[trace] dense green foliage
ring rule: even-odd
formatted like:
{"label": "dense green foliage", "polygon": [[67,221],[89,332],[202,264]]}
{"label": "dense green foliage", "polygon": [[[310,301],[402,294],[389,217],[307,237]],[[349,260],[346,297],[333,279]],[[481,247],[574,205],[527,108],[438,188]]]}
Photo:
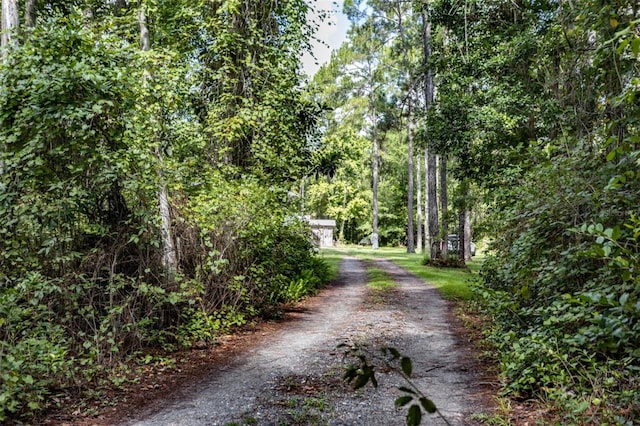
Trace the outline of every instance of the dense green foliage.
{"label": "dense green foliage", "polygon": [[[410,81],[421,85],[430,69],[438,90],[432,108],[417,121],[416,143],[447,157],[450,175],[448,186],[453,200],[442,214],[451,220],[443,233],[454,231],[456,218],[464,210],[474,210],[474,234],[493,240],[477,292],[484,310],[495,320],[488,336],[495,343],[507,394],[522,398],[535,397],[548,402],[563,423],[590,421],[629,424],[639,417],[638,375],[640,367],[640,284],[637,277],[640,221],[638,168],[640,147],[638,91],[640,87],[640,13],[637,2],[580,0],[572,2],[479,0],[455,2],[446,0],[412,2],[413,8],[393,8],[396,2],[354,1],[344,2],[353,24],[347,43],[315,77],[319,96],[333,107],[327,118],[327,144],[347,140],[341,135],[364,135],[370,140],[349,158],[371,159],[372,128],[378,131],[381,150],[380,183],[380,234],[382,244],[403,244],[407,223],[406,128],[401,124],[410,118],[401,112],[410,94]],[[345,174],[340,164],[333,178],[315,182],[309,193],[323,193],[323,204],[313,204],[319,213],[342,215],[347,204],[363,193],[361,206],[371,202],[367,192],[343,191],[347,186],[335,178]],[[420,19],[422,12],[431,25],[432,49],[428,62],[419,67]],[[356,243],[371,232],[369,214],[348,218],[358,232],[342,234],[344,241]],[[372,180],[370,168],[350,169],[352,188],[366,188]],[[383,39],[368,62],[360,56],[372,42]],[[406,25],[408,44],[402,44],[398,15]],[[363,40],[361,35],[374,28],[375,35]],[[416,99],[419,111],[424,109],[421,99]]]}
{"label": "dense green foliage", "polygon": [[[507,392],[517,397],[537,397],[554,403],[563,422],[603,421],[626,424],[639,417],[640,396],[637,379],[640,366],[639,283],[635,272],[638,266],[638,153],[637,98],[639,70],[638,10],[636,4],[581,1],[566,5],[553,2],[513,3],[472,2],[439,19],[450,28],[448,46],[469,43],[456,71],[448,73],[443,90],[453,91],[441,112],[465,144],[461,171],[487,189],[492,211],[493,257],[485,263],[479,292],[496,328],[489,334],[499,352]],[[464,90],[465,101],[459,105],[455,93]],[[457,110],[462,111],[463,121],[450,119]],[[439,134],[451,134],[445,124]]]}
{"label": "dense green foliage", "polygon": [[[590,421],[629,424],[640,416],[640,284],[637,271],[640,267],[640,133],[640,12],[636,1],[578,0],[571,2],[513,0],[345,1],[345,10],[353,24],[347,40],[304,92],[299,60],[314,30],[305,20],[309,7],[303,0],[129,1],[36,1],[34,11],[20,10],[20,25],[0,57],[0,421],[26,419],[60,401],[49,396],[82,392],[104,382],[123,361],[151,348],[178,349],[197,341],[209,341],[225,330],[311,292],[331,274],[325,263],[316,257],[301,213],[337,219],[339,240],[357,243],[376,232],[382,245],[398,246],[407,242],[412,194],[408,184],[408,139],[415,137],[417,163],[423,161],[423,149],[440,155],[451,176],[443,185],[454,199],[440,213],[439,234],[454,233],[466,212],[474,211],[474,234],[493,240],[476,293],[494,325],[488,334],[501,362],[506,394],[552,402],[562,423]],[[437,89],[432,105],[423,88],[432,76]],[[451,297],[470,298],[468,290],[451,286]],[[166,249],[173,246],[174,264],[167,263]],[[429,23],[430,45],[423,36]]]}
{"label": "dense green foliage", "polygon": [[[313,168],[313,139],[316,108],[302,95],[298,60],[312,30],[304,21],[308,6],[303,2],[140,2],[117,1],[39,5],[36,26],[21,29],[20,42],[9,47],[0,65],[0,394],[0,422],[27,420],[44,409],[54,408],[66,395],[98,390],[105,384],[119,385],[122,375],[116,374],[123,362],[150,349],[177,350],[198,341],[211,341],[226,330],[314,291],[331,277],[327,265],[316,256],[308,227],[286,195],[299,178]],[[159,194],[164,186],[169,194],[171,235],[177,261],[176,271],[169,271],[163,263]],[[152,40],[150,51],[139,49],[138,11],[145,7]]]}

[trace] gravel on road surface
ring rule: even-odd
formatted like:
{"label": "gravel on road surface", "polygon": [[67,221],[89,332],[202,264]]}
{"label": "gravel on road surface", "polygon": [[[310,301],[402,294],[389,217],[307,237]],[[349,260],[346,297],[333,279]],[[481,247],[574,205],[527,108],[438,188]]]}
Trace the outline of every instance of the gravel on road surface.
{"label": "gravel on road surface", "polygon": [[[451,425],[471,425],[480,423],[473,419],[473,414],[492,411],[491,390],[482,384],[483,373],[465,340],[455,333],[460,327],[449,303],[443,299],[436,290],[389,261],[378,260],[375,266],[386,271],[399,284],[396,290],[384,297],[372,297],[366,285],[366,264],[354,258],[344,258],[338,280],[318,294],[297,317],[260,339],[258,344],[212,369],[198,382],[175,390],[166,401],[157,401],[121,423],[128,426],[263,425],[405,425],[406,408],[394,407],[394,400],[401,395],[397,388],[404,384],[399,376],[391,371],[377,371],[378,388],[369,386],[354,392],[342,379],[346,360],[338,345],[342,343],[364,345],[374,351],[385,346],[393,347],[413,360],[413,382],[432,400]],[[433,415],[428,415],[422,419],[425,425],[447,424]]]}

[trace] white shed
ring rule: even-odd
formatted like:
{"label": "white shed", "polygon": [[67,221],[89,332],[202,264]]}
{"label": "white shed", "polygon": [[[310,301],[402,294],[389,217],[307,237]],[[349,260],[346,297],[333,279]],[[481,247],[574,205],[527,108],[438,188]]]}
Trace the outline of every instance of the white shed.
{"label": "white shed", "polygon": [[311,219],[307,219],[312,231],[313,238],[317,243],[320,248],[329,247],[333,247],[334,243],[334,230],[336,226],[336,221],[329,219]]}

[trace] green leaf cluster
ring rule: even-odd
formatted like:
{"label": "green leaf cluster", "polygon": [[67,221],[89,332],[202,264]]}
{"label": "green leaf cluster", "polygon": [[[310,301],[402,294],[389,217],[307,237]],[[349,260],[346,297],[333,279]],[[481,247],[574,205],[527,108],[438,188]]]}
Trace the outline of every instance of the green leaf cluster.
{"label": "green leaf cluster", "polygon": [[395,406],[400,407],[409,406],[406,417],[407,426],[421,425],[423,417],[423,412],[429,414],[435,414],[446,424],[450,424],[447,420],[438,410],[434,402],[423,394],[421,390],[417,388],[411,380],[413,369],[412,359],[401,354],[395,347],[383,347],[379,349],[380,354],[372,351],[363,345],[343,343],[337,347],[344,351],[345,358],[355,361],[355,364],[348,364],[345,368],[343,379],[348,383],[353,385],[354,391],[363,388],[369,383],[378,388],[378,382],[375,375],[376,369],[384,369],[394,371],[406,382],[408,386],[399,386],[398,390],[404,394],[395,400]]}

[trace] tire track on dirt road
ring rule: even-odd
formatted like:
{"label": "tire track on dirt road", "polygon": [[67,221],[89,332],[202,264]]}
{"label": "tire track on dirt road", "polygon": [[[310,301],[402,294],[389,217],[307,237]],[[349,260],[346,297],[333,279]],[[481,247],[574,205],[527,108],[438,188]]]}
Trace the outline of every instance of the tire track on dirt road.
{"label": "tire track on dirt road", "polygon": [[[475,372],[471,371],[455,335],[450,331],[448,306],[434,289],[387,262],[378,263],[401,283],[400,290],[389,300],[382,303],[371,303],[367,298],[365,264],[353,258],[345,258],[342,263],[339,279],[312,299],[306,310],[265,338],[252,350],[246,351],[227,364],[221,365],[200,382],[176,391],[166,402],[155,402],[149,408],[122,424],[130,426],[182,426],[247,424],[268,425],[312,424],[380,426],[404,424],[405,411],[394,406],[400,379],[389,372],[378,372],[379,389],[370,386],[355,393],[342,382],[344,359],[336,345],[346,341],[367,344],[370,348],[393,346],[413,359],[416,383],[436,404],[452,425],[473,424],[469,415],[485,408],[486,398],[477,389]],[[433,417],[426,417],[422,424],[443,424]]]}

